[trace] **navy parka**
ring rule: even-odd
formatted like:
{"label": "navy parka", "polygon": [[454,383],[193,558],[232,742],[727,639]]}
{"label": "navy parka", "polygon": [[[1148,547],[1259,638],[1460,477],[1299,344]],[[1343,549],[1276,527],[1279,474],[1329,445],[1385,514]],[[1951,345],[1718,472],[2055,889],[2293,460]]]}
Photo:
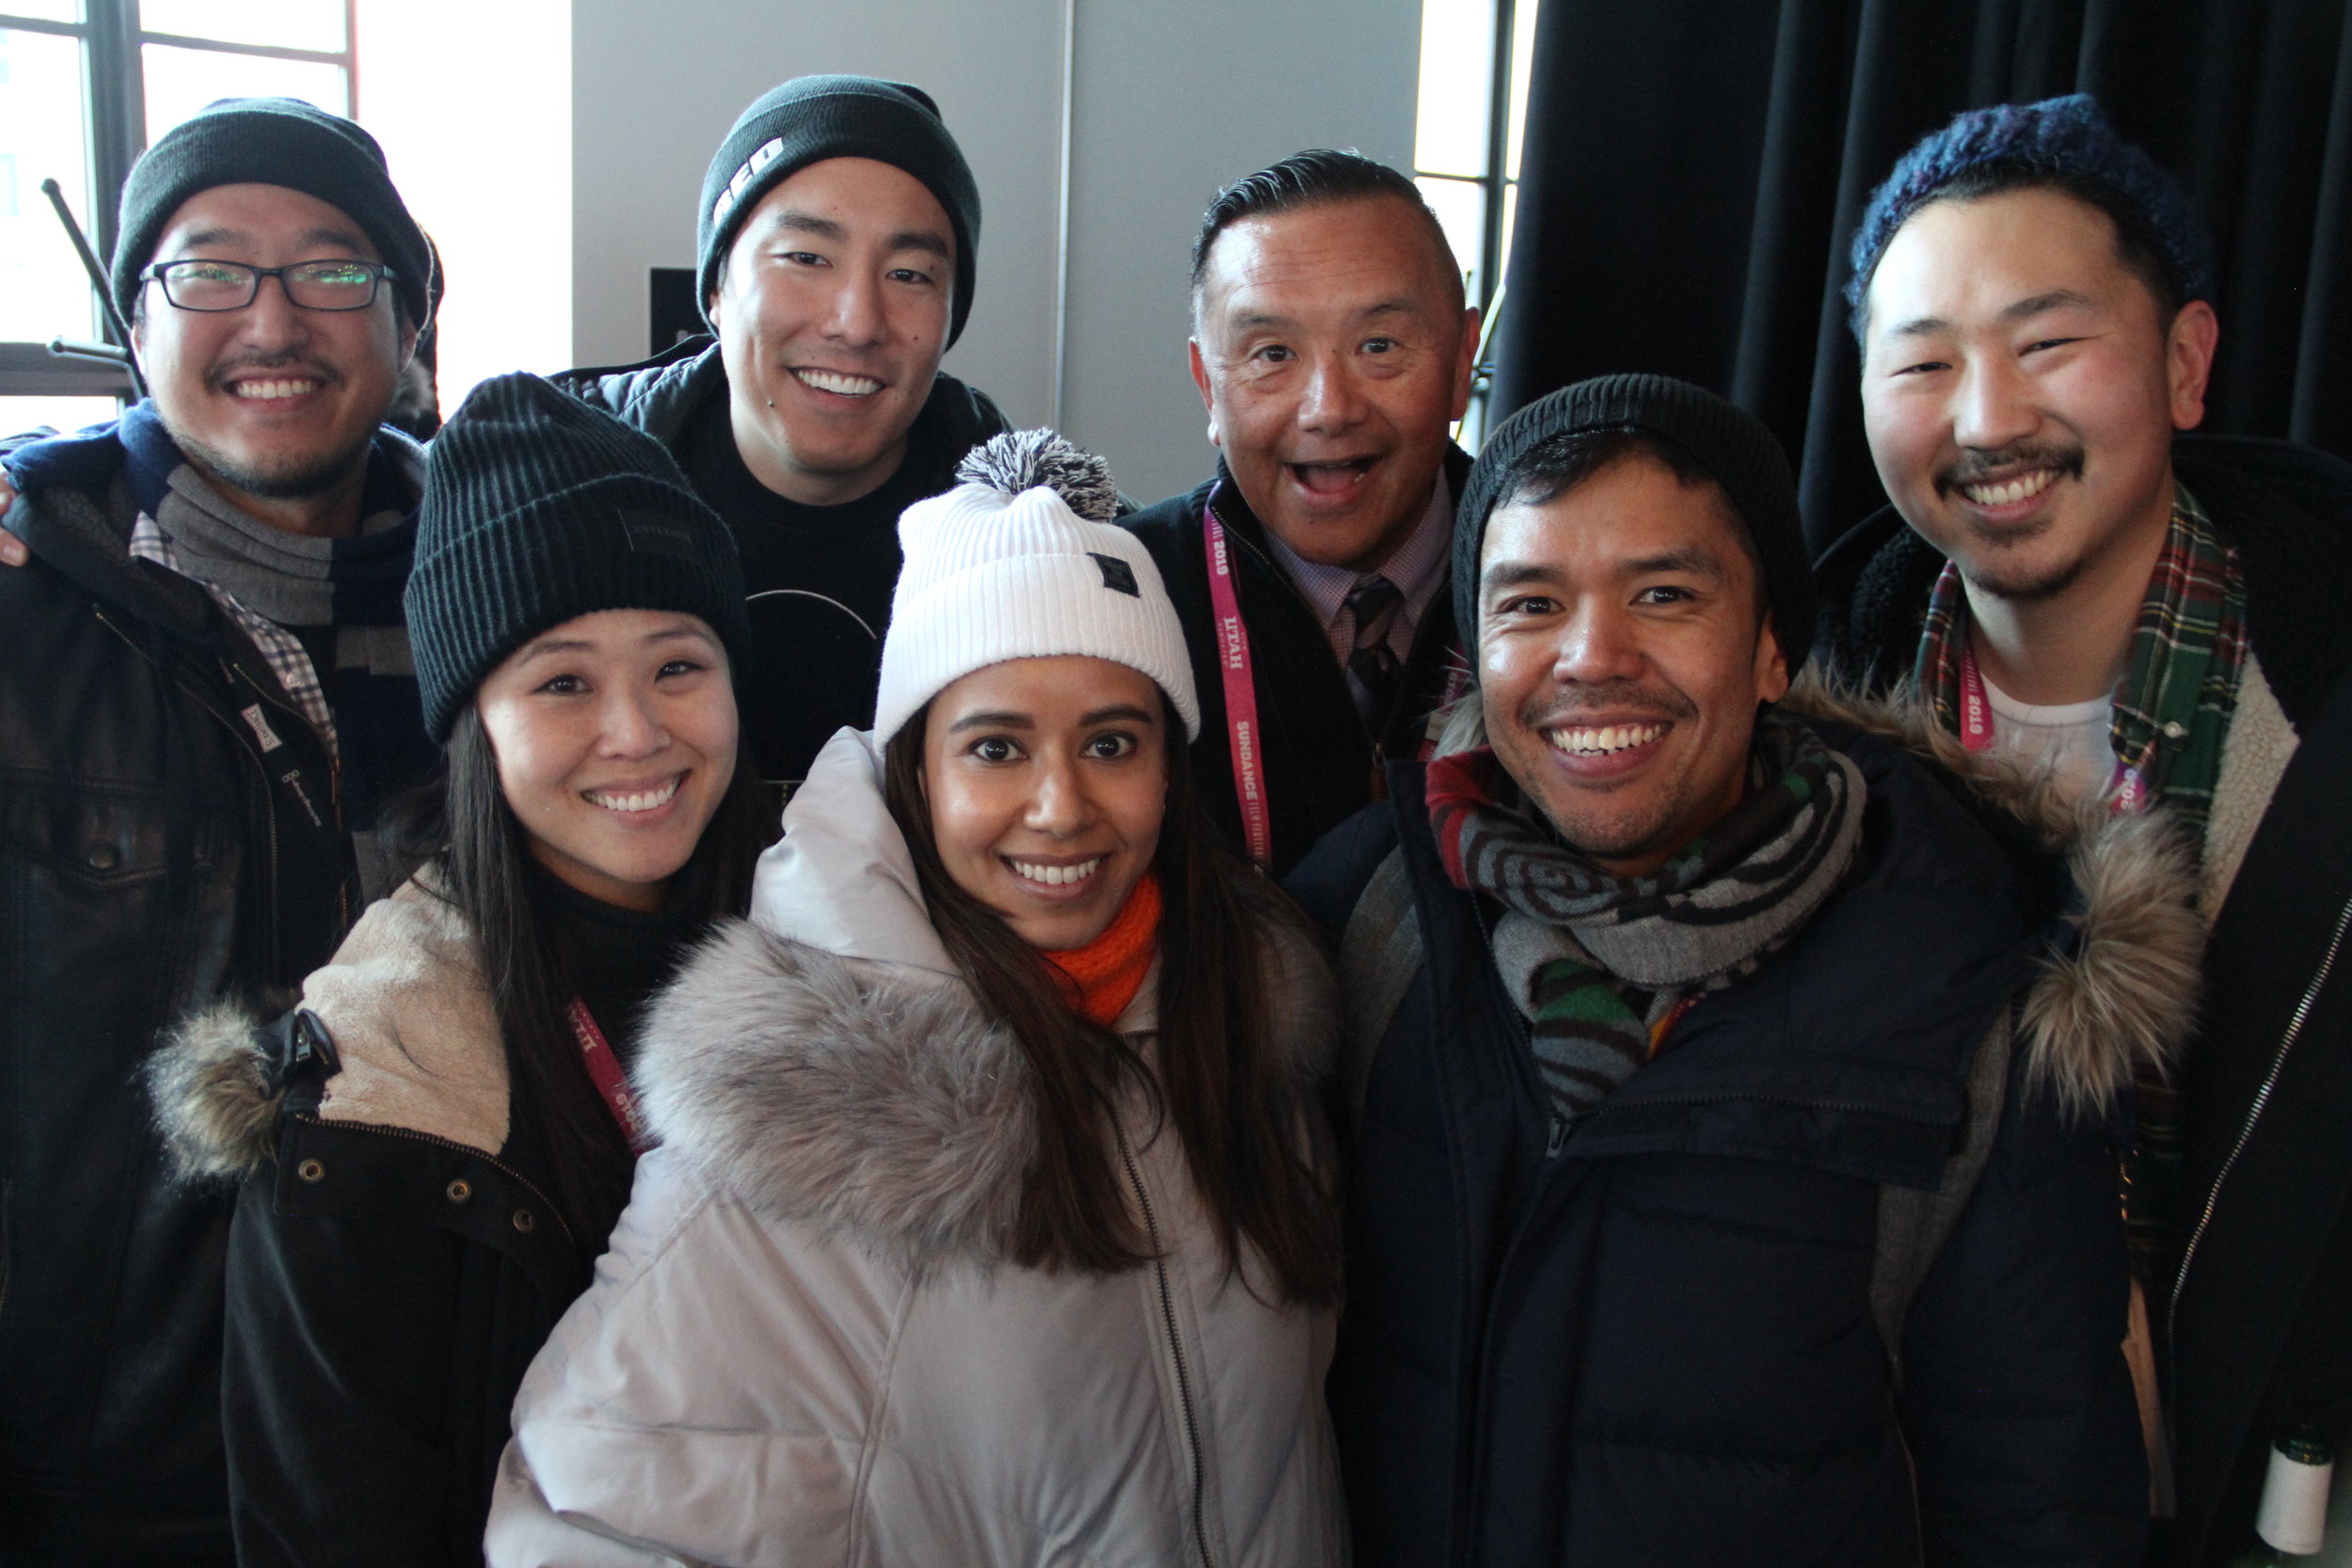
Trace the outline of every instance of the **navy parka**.
{"label": "navy parka", "polygon": [[1336,942],[1371,871],[1402,841],[1426,958],[1375,1056],[1351,1152],[1348,1300],[1330,1390],[1359,1564],[1699,1568],[1708,1564],[2135,1564],[2141,1549],[2148,1486],[2122,1341],[2129,1302],[2112,1117],[2067,1118],[2014,1069],[1990,1165],[1909,1311],[1900,1380],[1870,1314],[1869,1289],[1881,1184],[1931,1189],[1963,1131],[1967,1061],[2064,932],[2064,868],[1889,740],[1821,726],[1863,770],[1869,789],[1859,861],[1832,900],[1752,977],[1696,1004],[1661,1054],[1576,1124],[1556,1122],[1486,945],[1497,906],[1448,884],[1429,832],[1419,764],[1389,768],[1391,797],[1327,839],[1289,884]]}

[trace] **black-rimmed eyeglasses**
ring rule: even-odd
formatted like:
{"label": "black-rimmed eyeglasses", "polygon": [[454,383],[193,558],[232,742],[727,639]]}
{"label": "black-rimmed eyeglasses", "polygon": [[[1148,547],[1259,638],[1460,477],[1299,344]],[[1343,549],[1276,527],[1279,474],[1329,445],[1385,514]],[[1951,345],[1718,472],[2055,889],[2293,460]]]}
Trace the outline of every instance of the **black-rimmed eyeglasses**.
{"label": "black-rimmed eyeglasses", "polygon": [[184,259],[151,265],[138,276],[160,284],[168,302],[180,309],[202,312],[230,311],[246,308],[256,300],[262,278],[277,277],[293,305],[320,311],[363,310],[374,303],[382,281],[398,277],[391,268],[379,262],[342,259],[308,261],[272,269],[207,259]]}

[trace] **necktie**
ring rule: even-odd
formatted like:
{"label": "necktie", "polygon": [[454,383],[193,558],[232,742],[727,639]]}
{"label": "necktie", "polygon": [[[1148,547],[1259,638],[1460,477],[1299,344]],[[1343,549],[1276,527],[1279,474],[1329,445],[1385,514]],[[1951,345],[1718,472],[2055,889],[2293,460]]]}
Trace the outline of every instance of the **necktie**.
{"label": "necktie", "polygon": [[1353,647],[1346,663],[1360,713],[1368,727],[1378,733],[1394,702],[1401,664],[1387,640],[1402,603],[1401,590],[1382,576],[1371,575],[1359,579],[1344,601],[1354,626]]}

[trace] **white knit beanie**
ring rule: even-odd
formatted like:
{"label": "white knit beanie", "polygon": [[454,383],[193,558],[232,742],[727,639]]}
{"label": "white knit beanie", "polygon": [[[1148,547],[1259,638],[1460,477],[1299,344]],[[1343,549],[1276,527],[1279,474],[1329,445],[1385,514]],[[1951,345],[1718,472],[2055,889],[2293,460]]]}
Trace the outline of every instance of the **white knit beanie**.
{"label": "white knit beanie", "polygon": [[903,560],[882,652],[874,736],[884,744],[940,690],[970,673],[1009,659],[1075,655],[1101,657],[1138,670],[1161,687],[1184,721],[1188,740],[1200,732],[1200,714],[1184,636],[1156,567],[1137,536],[1110,523],[1119,500],[1104,464],[1049,430],[1002,434],[973,451],[958,468],[959,486],[907,508],[898,526]]}

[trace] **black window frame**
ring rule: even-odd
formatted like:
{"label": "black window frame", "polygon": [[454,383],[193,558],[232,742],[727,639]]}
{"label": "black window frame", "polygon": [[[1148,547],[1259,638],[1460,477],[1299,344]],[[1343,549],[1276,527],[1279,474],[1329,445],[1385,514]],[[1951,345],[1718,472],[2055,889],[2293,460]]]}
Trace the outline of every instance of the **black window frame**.
{"label": "black window frame", "polygon": [[[81,0],[81,21],[70,22],[12,14],[0,0],[0,32],[24,32],[78,39],[82,43],[85,114],[84,137],[90,189],[72,194],[69,205],[87,204],[77,215],[102,262],[114,252],[121,191],[132,167],[147,146],[143,49],[148,44],[339,66],[345,73],[345,113],[356,117],[359,100],[357,0],[343,0],[343,49],[330,52],[237,42],[150,31],[142,26],[139,0]],[[118,395],[128,398],[127,378],[93,361],[49,355],[45,344],[0,343],[0,396],[90,396],[94,381],[114,385]],[[101,309],[95,315],[103,341],[128,348]]]}

